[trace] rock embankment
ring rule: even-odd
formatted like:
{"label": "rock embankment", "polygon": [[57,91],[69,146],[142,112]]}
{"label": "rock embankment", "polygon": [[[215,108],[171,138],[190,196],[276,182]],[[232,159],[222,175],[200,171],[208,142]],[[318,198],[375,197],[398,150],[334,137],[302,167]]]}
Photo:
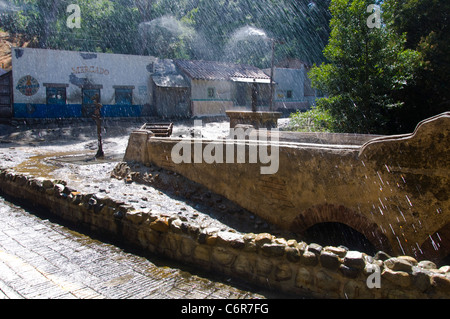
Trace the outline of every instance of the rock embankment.
{"label": "rock embankment", "polygon": [[92,231],[104,234],[152,253],[157,253],[207,270],[232,276],[266,287],[303,297],[308,296],[320,298],[448,298],[450,294],[450,266],[437,267],[434,263],[427,261],[418,261],[408,256],[391,257],[381,252],[372,257],[358,251],[350,251],[344,247],[321,246],[291,239],[287,240],[268,233],[242,233],[222,230],[214,227],[204,227],[191,223],[175,214],[166,214],[137,209],[125,202],[112,199],[105,194],[92,194],[82,193],[70,187],[65,181],[36,178],[0,168],[0,191],[19,200],[28,202],[36,207],[46,210],[69,222],[88,227]]}

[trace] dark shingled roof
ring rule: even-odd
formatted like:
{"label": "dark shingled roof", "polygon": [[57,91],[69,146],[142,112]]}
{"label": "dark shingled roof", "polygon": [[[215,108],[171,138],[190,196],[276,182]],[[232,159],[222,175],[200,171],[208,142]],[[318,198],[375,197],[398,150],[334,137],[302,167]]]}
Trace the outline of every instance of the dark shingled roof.
{"label": "dark shingled roof", "polygon": [[251,79],[270,80],[270,77],[261,70],[253,66],[236,64],[222,62],[206,61],[177,60],[175,64],[188,76],[193,79],[202,80],[230,80],[234,78]]}

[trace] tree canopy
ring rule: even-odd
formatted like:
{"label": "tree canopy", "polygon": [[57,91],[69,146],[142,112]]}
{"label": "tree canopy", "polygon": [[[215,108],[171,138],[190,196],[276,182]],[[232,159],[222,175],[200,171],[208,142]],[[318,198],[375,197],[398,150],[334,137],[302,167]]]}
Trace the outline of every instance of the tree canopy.
{"label": "tree canopy", "polygon": [[397,116],[404,119],[403,128],[410,131],[414,129],[413,125],[422,119],[450,110],[450,91],[449,87],[450,77],[450,2],[439,0],[405,0],[401,2],[392,0],[386,0],[384,6],[387,26],[398,34],[404,34],[406,38],[405,47],[418,52],[421,56],[421,67],[417,71],[413,81],[408,82],[404,89],[397,92],[395,97],[405,102],[405,106]]}
{"label": "tree canopy", "polygon": [[[313,86],[327,93],[327,97],[317,100],[318,109],[328,112],[333,120],[331,124],[333,131],[386,134],[411,132],[420,120],[449,109],[448,100],[449,67],[448,6],[441,1],[410,0],[402,2],[391,0],[381,2],[382,20],[377,29],[368,23],[371,13],[367,8],[375,2],[371,0],[332,0],[330,7],[332,18],[330,22],[331,32],[329,42],[323,51],[327,62],[313,68],[310,73]],[[416,23],[424,24],[416,29]]]}
{"label": "tree canopy", "polygon": [[[164,58],[210,59],[247,63],[262,67],[268,67],[271,47],[267,43],[272,37],[284,43],[276,46],[276,58],[281,60],[287,57],[299,59],[309,63],[324,61],[322,51],[328,39],[330,14],[328,10],[329,0],[320,1],[306,0],[291,1],[286,0],[157,0],[3,0],[5,9],[0,8],[1,19],[0,26],[8,32],[25,34],[36,40],[39,47],[46,48],[134,54],[149,54]],[[66,21],[70,14],[66,10],[69,4],[79,5],[81,14],[81,28],[67,28]],[[244,32],[250,28],[259,31],[259,35]]]}

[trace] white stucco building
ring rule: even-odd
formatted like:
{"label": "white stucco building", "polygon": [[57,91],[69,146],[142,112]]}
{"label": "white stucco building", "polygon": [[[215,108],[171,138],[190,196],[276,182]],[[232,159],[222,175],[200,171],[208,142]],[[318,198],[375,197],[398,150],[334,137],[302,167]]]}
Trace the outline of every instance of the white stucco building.
{"label": "white stucco building", "polygon": [[151,75],[149,71],[156,59],[153,57],[98,53],[90,53],[24,48],[12,48],[12,57],[13,86],[14,104],[14,118],[56,118],[89,117],[93,110],[93,100],[97,95],[103,106],[102,115],[106,117],[138,117],[150,112],[150,106],[152,99],[149,93],[149,88]]}
{"label": "white stucco building", "polygon": [[[94,100],[98,99],[102,106],[102,117],[131,117],[154,116],[166,118],[187,118],[198,116],[208,116],[225,115],[227,111],[236,111],[256,109],[260,111],[270,110],[270,71],[262,70],[252,66],[221,62],[159,59],[155,57],[104,53],[95,53],[25,48],[12,48],[12,79],[11,84],[12,117],[17,119],[38,118],[89,118],[94,110]],[[305,110],[315,103],[315,92],[311,89],[307,75],[307,66],[303,65],[295,68],[275,68],[274,77],[275,86],[273,110],[288,113],[299,109]],[[7,105],[1,108],[8,109]]]}

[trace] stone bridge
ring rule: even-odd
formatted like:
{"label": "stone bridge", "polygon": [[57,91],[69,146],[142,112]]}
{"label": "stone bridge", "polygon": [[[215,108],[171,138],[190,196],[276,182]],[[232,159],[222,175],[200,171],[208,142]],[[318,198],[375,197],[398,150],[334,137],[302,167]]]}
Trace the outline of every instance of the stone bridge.
{"label": "stone bridge", "polygon": [[[337,223],[346,225],[362,234],[377,249],[395,255],[409,255],[421,259],[440,261],[450,254],[450,201],[449,197],[450,155],[450,112],[420,122],[412,134],[378,137],[361,135],[270,132],[267,136],[267,141],[252,138],[215,140],[168,138],[155,138],[150,131],[138,130],[131,134],[124,160],[153,164],[180,174],[235,202],[271,223],[300,234],[314,226],[326,223]],[[263,146],[267,146],[268,154],[276,155],[278,168],[275,174],[262,174],[261,167],[269,165],[252,161],[252,151],[262,156]],[[222,155],[222,158],[234,158],[234,161],[215,161],[199,160],[196,151],[202,154]],[[180,145],[193,150],[183,155],[185,160],[180,162],[179,155],[174,149],[180,149]],[[245,151],[245,160],[239,160],[239,147]],[[257,131],[260,136],[265,132]]]}

